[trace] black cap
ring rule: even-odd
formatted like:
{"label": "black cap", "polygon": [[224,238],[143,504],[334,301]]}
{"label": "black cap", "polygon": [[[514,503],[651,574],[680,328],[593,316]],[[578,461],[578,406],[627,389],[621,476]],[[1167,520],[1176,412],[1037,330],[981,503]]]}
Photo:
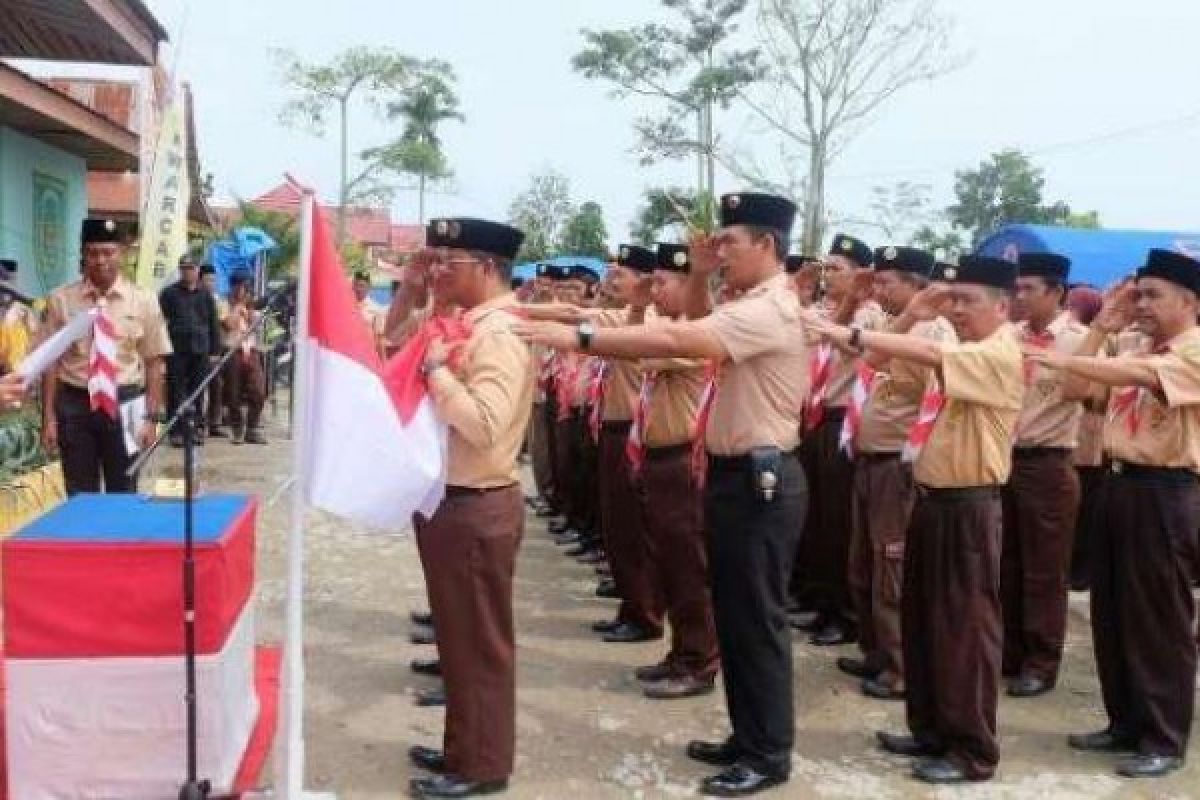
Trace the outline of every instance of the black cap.
{"label": "black cap", "polygon": [[580,263],[576,263],[567,268],[568,272],[568,277],[572,279],[582,280],[589,283],[597,282],[599,278],[598,272],[590,266]]}
{"label": "black cap", "polygon": [[722,227],[745,225],[775,229],[786,235],[790,234],[796,214],[796,205],[785,197],[761,193],[743,192],[724,195],[721,200],[720,221]]}
{"label": "black cap", "polygon": [[83,221],[81,231],[81,244],[98,243],[120,243],[120,238],[117,225],[114,220],[106,218],[88,218]]}
{"label": "black cap", "polygon": [[1136,278],[1151,277],[1169,281],[1200,295],[1200,262],[1179,252],[1163,249],[1151,249],[1147,255],[1146,264],[1137,271]]}
{"label": "black cap", "polygon": [[566,266],[551,264],[545,264],[547,277],[554,281],[564,281],[571,278],[571,268]]}
{"label": "black cap", "polygon": [[667,243],[660,243],[657,248],[656,261],[656,268],[673,272],[686,273],[690,272],[691,264],[690,260],[689,249],[687,245]]}
{"label": "black cap", "polygon": [[820,259],[811,256],[797,255],[788,255],[785,261],[785,269],[788,274],[796,274],[806,265],[814,263],[818,263]]}
{"label": "black cap", "polygon": [[10,275],[16,274],[18,270],[18,261],[11,259],[0,259],[0,272]]}
{"label": "black cap", "polygon": [[636,245],[623,245],[619,248],[615,262],[620,266],[625,267],[641,273],[651,273],[655,269],[657,261],[655,253],[647,248]]}
{"label": "black cap", "polygon": [[524,234],[517,229],[505,224],[471,218],[440,218],[430,222],[427,228],[426,238],[427,246],[480,251],[510,260],[515,258],[524,239]]}
{"label": "black cap", "polygon": [[215,275],[216,271],[215,267],[211,264],[205,263],[200,266],[200,275]]}
{"label": "black cap", "polygon": [[952,270],[957,271],[957,265],[949,262],[935,262],[930,272],[930,280],[937,282],[943,282],[947,280],[946,275],[946,270]]}
{"label": "black cap", "polygon": [[1019,276],[1036,276],[1046,278],[1065,285],[1068,280],[1071,262],[1068,258],[1054,253],[1032,252],[1019,254],[1018,259]]}
{"label": "black cap", "polygon": [[945,265],[941,279],[946,282],[974,284],[1011,291],[1015,289],[1018,270],[1017,264],[1007,260],[975,255],[964,255],[957,266]]}
{"label": "black cap", "polygon": [[929,278],[934,266],[935,258],[931,253],[918,248],[903,246],[890,246],[876,249],[874,255],[874,262],[877,270],[888,270],[905,272]]}
{"label": "black cap", "polygon": [[184,255],[179,260],[178,265],[180,269],[189,268],[198,269],[199,265],[196,259],[189,255]]}
{"label": "black cap", "polygon": [[849,259],[861,267],[870,267],[873,262],[873,251],[866,243],[854,237],[838,233],[833,239],[829,255],[839,255]]}

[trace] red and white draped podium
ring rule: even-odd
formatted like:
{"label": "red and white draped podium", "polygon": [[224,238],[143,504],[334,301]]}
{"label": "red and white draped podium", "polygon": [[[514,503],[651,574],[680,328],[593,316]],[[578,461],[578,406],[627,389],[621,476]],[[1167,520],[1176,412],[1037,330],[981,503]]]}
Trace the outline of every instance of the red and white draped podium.
{"label": "red and white draped podium", "polygon": [[[6,723],[8,795],[12,800],[65,800],[69,798],[147,800],[175,797],[186,774],[182,573],[183,505],[130,495],[84,495],[68,501],[3,542],[3,618],[7,679]],[[210,779],[217,790],[230,790],[260,711],[254,685],[255,649],[254,597],[256,501],[243,496],[215,495],[197,499],[195,518],[200,777]]]}

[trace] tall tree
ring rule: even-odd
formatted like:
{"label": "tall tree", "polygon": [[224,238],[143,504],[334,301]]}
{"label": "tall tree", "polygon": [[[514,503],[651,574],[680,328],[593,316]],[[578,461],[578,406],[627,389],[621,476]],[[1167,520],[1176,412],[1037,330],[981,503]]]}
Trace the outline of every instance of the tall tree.
{"label": "tall tree", "polygon": [[[696,155],[697,159],[697,193],[715,194],[715,168],[720,146],[715,127],[715,112],[729,108],[740,88],[757,79],[760,73],[758,50],[733,48],[731,42],[738,29],[736,22],[750,0],[661,0],[662,5],[682,18],[678,25],[647,24],[623,30],[583,31],[585,48],[573,58],[573,67],[586,77],[611,82],[618,96],[650,97],[664,102],[663,111],[656,116],[647,116],[637,120],[638,148],[644,164]],[[694,133],[679,120],[694,120]]]}
{"label": "tall tree", "polygon": [[599,258],[605,258],[608,252],[607,245],[608,234],[602,207],[597,203],[589,201],[584,203],[573,213],[564,226],[558,246],[559,251],[566,254]]}
{"label": "tall tree", "polygon": [[1020,223],[1100,227],[1098,214],[1094,211],[1076,215],[1065,202],[1043,203],[1044,173],[1027,155],[1019,150],[1010,149],[993,154],[975,169],[956,172],[955,191],[957,202],[946,209],[952,223],[970,233],[972,244],[977,244],[990,233],[1005,224]]}
{"label": "tall tree", "polygon": [[884,103],[908,86],[933,79],[956,67],[961,60],[950,54],[950,22],[936,11],[934,0],[761,0],[759,15],[761,40],[769,69],[766,80],[752,89],[742,89],[741,98],[786,144],[806,154],[807,166],[802,202],[803,222],[802,251],[812,255],[819,250],[826,229],[826,180],[829,167],[853,137],[863,129]]}
{"label": "tall tree", "polygon": [[509,223],[525,232],[525,240],[517,261],[541,261],[553,255],[555,246],[561,241],[563,230],[575,211],[571,201],[569,181],[561,173],[548,169],[532,177],[530,186],[513,200],[509,210]]}
{"label": "tall tree", "polygon": [[713,223],[715,209],[711,194],[699,196],[695,191],[679,188],[654,188],[645,191],[643,204],[639,209],[631,227],[631,234],[634,242],[652,248],[663,238],[686,239],[690,228],[710,230]]}
{"label": "tall tree", "polygon": [[891,186],[878,186],[873,188],[871,204],[872,222],[888,243],[897,243],[914,234],[917,230],[930,223],[936,212],[930,211],[932,186],[908,181],[901,181]]}

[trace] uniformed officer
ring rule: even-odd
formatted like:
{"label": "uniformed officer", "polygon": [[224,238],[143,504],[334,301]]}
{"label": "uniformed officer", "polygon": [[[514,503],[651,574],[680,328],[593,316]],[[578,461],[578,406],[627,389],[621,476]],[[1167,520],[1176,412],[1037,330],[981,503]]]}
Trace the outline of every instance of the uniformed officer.
{"label": "uniformed officer", "polygon": [[[913,473],[919,491],[906,539],[903,618],[907,716],[911,737],[879,733],[881,745],[892,753],[921,757],[914,767],[914,776],[931,784],[990,779],[999,760],[996,721],[1002,626],[998,586],[1002,533],[1001,489],[1011,470],[1012,439],[1024,392],[1021,351],[1008,317],[1017,275],[1015,263],[970,255],[957,268],[945,268],[945,278],[953,283],[930,286],[915,297],[889,333],[833,325],[815,313],[805,315],[811,330],[844,344],[935,369],[940,391],[937,416],[921,414],[909,437],[911,447],[921,447]],[[948,344],[907,334],[918,321],[935,319],[944,311],[958,334],[959,344]]]}
{"label": "uniformed officer", "polygon": [[94,330],[73,344],[43,378],[43,443],[48,451],[60,450],[67,493],[136,492],[136,478],[125,475],[138,450],[153,443],[163,407],[163,359],[171,350],[162,313],[154,295],[135,286],[119,274],[123,249],[116,224],[110,219],[89,218],[82,225],[82,279],[57,289],[48,298],[43,334],[46,338],[58,332],[78,314],[98,309]]}
{"label": "uniformed officer", "polygon": [[432,517],[418,522],[426,551],[424,562],[446,694],[446,718],[443,750],[414,746],[409,753],[415,764],[440,774],[413,780],[410,787],[416,797],[463,797],[503,790],[513,769],[515,740],[515,652],[512,595],[515,561],[524,526],[524,501],[519,482],[517,461],[531,411],[535,378],[530,350],[513,332],[515,299],[510,290],[511,265],[524,236],[509,226],[475,219],[459,218],[433,220],[427,243],[438,255],[432,268],[434,292],[460,306],[470,330],[467,340],[455,343],[439,340],[430,346],[422,367],[438,417],[449,427],[446,498]]}
{"label": "uniformed officer", "polygon": [[[228,433],[222,426],[225,408],[224,395],[225,369],[210,382],[205,401],[205,413],[206,435],[215,438],[228,438]],[[222,356],[227,350],[225,332],[225,327],[230,311],[228,301],[220,295],[217,289],[217,278],[215,266],[206,262],[200,266],[200,278],[202,287],[211,294],[215,305],[219,334],[218,350]]]}
{"label": "uniformed officer", "polygon": [[[714,237],[697,237],[691,244],[692,265],[686,293],[687,321],[601,330],[533,321],[519,328],[532,341],[614,357],[711,359],[720,364],[704,439],[708,454],[705,501],[715,618],[732,735],[722,743],[691,742],[688,756],[726,769],[704,781],[702,792],[722,796],[748,795],[785,782],[789,778],[794,725],[791,641],[786,613],[787,584],[808,496],[803,471],[795,454],[799,438],[797,422],[807,387],[807,347],[799,324],[801,308],[783,267],[796,207],[783,197],[743,192],[721,198],[721,229]],[[708,283],[719,267],[734,298],[714,309]]]}
{"label": "uniformed officer", "polygon": [[[1109,395],[1109,415],[1105,430],[1105,445],[1112,472],[1102,493],[1092,549],[1091,621],[1097,666],[1109,726],[1101,732],[1069,737],[1072,748],[1134,755],[1120,765],[1117,772],[1128,777],[1157,777],[1182,766],[1192,722],[1197,665],[1193,587],[1197,568],[1197,532],[1200,526],[1200,330],[1196,325],[1200,292],[1200,263],[1175,251],[1151,250],[1134,284],[1111,291],[1076,356],[1050,351],[1029,351],[1041,364],[1066,371],[1072,379],[1064,389],[1066,396]],[[1136,352],[1097,359],[1108,338],[1124,330],[1132,321],[1148,342]]]}
{"label": "uniformed officer", "polygon": [[[1014,445],[1013,470],[1004,494],[1005,533],[1001,568],[1001,591],[1005,633],[1002,673],[1009,679],[1008,694],[1015,697],[1031,697],[1050,691],[1056,684],[1064,646],[1067,618],[1068,569],[1080,495],[1079,478],[1072,461],[1084,407],[1080,401],[1062,397],[1063,374],[1028,364],[1025,370],[1026,392]],[[1073,355],[1087,333],[1063,307],[1070,265],[1067,258],[1052,253],[1022,253],[1018,260],[1019,274],[1013,312],[1023,346]]]}

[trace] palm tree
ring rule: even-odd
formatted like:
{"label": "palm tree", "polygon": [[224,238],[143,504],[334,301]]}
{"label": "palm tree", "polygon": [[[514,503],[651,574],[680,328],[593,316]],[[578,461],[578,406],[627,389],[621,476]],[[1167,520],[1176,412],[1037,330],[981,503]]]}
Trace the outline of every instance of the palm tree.
{"label": "palm tree", "polygon": [[403,92],[400,100],[389,105],[388,114],[391,119],[402,119],[405,123],[404,132],[398,141],[381,150],[380,157],[397,171],[414,176],[417,180],[419,223],[425,222],[425,195],[430,182],[441,181],[451,177],[438,131],[441,124],[452,120],[461,121],[465,119],[459,108],[459,100],[453,89],[454,74],[448,65],[443,65],[444,70],[432,70],[410,88]]}

